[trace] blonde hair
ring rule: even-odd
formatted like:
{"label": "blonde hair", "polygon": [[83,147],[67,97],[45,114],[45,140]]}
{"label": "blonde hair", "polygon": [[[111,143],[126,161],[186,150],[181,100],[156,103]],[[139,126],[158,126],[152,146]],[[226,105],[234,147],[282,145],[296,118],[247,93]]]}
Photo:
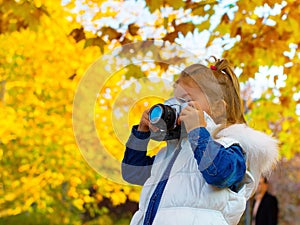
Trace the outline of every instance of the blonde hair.
{"label": "blonde hair", "polygon": [[243,102],[240,95],[240,87],[238,79],[234,72],[229,63],[226,59],[218,59],[214,57],[210,57],[214,59],[214,63],[209,68],[201,64],[194,64],[186,68],[182,71],[181,76],[185,77],[187,76],[191,78],[195,81],[206,96],[210,106],[212,116],[216,123],[222,124],[221,128],[218,131],[233,124],[242,123],[246,123],[244,116],[244,111]]}

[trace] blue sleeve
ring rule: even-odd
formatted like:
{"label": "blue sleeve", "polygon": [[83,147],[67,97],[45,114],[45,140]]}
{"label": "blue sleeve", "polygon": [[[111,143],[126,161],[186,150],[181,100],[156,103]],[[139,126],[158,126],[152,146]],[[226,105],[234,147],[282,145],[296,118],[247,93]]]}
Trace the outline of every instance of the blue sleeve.
{"label": "blue sleeve", "polygon": [[122,161],[122,175],[123,179],[130,183],[139,185],[143,185],[148,178],[150,177],[152,165],[154,161],[154,157],[150,157],[146,155],[147,153],[147,149],[148,143],[150,139],[150,132],[141,132],[137,131],[137,126],[133,126],[131,134],[126,144],[126,148],[123,160]]}
{"label": "blue sleeve", "polygon": [[194,156],[197,162],[199,169],[207,183],[213,185],[217,187],[222,188],[228,187],[235,191],[235,190],[238,185],[242,180],[246,171],[246,163],[242,148],[238,145],[233,145],[227,148],[226,148],[217,142],[212,139],[208,131],[203,127],[193,129],[188,135],[189,140],[194,151]]}

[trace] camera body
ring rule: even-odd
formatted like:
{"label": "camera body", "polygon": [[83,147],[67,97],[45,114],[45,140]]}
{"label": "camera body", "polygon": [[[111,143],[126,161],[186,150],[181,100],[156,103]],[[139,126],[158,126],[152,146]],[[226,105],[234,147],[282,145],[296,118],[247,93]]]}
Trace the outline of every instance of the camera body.
{"label": "camera body", "polygon": [[178,98],[172,98],[165,101],[164,104],[157,104],[151,107],[149,114],[149,119],[151,124],[159,129],[157,132],[151,131],[151,139],[159,141],[162,141],[176,139],[186,136],[186,131],[183,124],[179,125],[178,123],[178,119],[181,112],[188,104],[184,99]]}

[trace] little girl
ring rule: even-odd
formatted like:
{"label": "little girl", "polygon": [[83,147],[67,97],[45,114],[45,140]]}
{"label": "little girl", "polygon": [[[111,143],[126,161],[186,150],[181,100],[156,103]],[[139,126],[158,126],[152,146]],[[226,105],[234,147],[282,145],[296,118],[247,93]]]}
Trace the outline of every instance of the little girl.
{"label": "little girl", "polygon": [[274,139],[263,133],[250,128],[246,124],[238,79],[226,59],[216,60],[214,65],[207,67],[201,64],[194,64],[184,69],[175,84],[174,97],[183,99],[189,103],[181,112],[177,124],[184,124],[187,135],[177,139],[167,141],[167,146],[159,151],[157,155],[153,157],[147,156],[147,147],[151,132],[156,129],[149,121],[149,109],[144,112],[140,121],[139,125],[133,126],[131,134],[126,145],[126,149],[122,165],[122,174],[124,179],[130,183],[143,186],[138,210],[132,218],[130,225],[237,225],[246,207],[246,202],[255,192],[261,175],[269,173],[276,162],[278,156],[277,143]]}

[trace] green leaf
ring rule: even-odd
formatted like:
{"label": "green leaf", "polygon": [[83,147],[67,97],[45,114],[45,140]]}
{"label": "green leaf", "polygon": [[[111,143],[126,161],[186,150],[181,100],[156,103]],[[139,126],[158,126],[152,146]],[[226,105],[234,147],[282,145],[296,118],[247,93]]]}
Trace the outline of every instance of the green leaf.
{"label": "green leaf", "polygon": [[174,0],[176,1],[172,0],[165,0],[165,3],[170,6],[174,9],[176,10],[181,8],[185,6],[185,2],[181,0]]}
{"label": "green leaf", "polygon": [[108,35],[109,39],[109,40],[118,39],[122,36],[122,33],[121,33],[110,27],[103,27],[99,30],[102,32],[102,36],[101,34],[102,37]]}
{"label": "green leaf", "polygon": [[146,4],[148,7],[151,13],[152,13],[156,10],[159,10],[161,6],[163,6],[164,1],[162,0],[146,0]]}
{"label": "green leaf", "polygon": [[165,17],[163,19],[164,28],[167,29],[168,27],[168,19],[169,18]]}
{"label": "green leaf", "polygon": [[210,25],[210,20],[206,20],[204,21],[200,24],[195,27],[196,29],[197,27],[200,32],[204,30],[208,30],[209,29],[211,24]]}
{"label": "green leaf", "polygon": [[134,65],[135,64],[131,64],[125,67],[128,69],[128,70],[125,75],[125,77],[128,81],[131,77],[137,78],[141,78],[146,76],[145,75],[143,71],[141,70],[140,66]]}
{"label": "green leaf", "polygon": [[91,38],[87,39],[85,43],[84,48],[91,46],[98,46],[103,54],[104,50],[104,46],[106,45],[106,43],[102,38],[98,37],[94,38]]}

